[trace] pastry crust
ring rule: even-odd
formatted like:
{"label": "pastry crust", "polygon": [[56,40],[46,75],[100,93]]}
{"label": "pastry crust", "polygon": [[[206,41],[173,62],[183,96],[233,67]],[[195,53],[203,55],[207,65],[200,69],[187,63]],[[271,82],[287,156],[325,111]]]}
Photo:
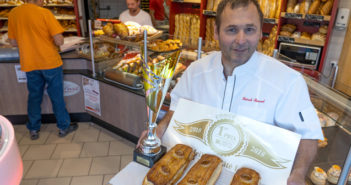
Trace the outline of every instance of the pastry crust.
{"label": "pastry crust", "polygon": [[320,0],[314,0],[310,7],[308,11],[308,14],[315,14],[317,12],[318,8],[320,5]]}
{"label": "pastry crust", "polygon": [[316,185],[324,185],[326,184],[327,176],[327,175],[324,170],[318,167],[314,167],[314,169],[311,174],[310,177],[311,181]]}
{"label": "pastry crust", "polygon": [[248,168],[240,168],[235,174],[232,180],[231,185],[258,185],[260,178],[260,177],[259,173],[252,169]]}
{"label": "pastry crust", "polygon": [[152,167],[144,178],[143,185],[171,185],[177,182],[177,181],[182,175],[184,171],[190,162],[194,158],[195,154],[194,150],[189,146],[182,144],[177,144],[169,151]]}
{"label": "pastry crust", "polygon": [[220,174],[222,169],[222,161],[219,157],[212,155],[208,154],[204,154],[199,160],[189,171],[186,175],[178,184],[179,185],[214,185]]}
{"label": "pastry crust", "polygon": [[332,0],[328,0],[322,7],[320,11],[321,15],[329,15],[333,5],[333,1]]}
{"label": "pastry crust", "polygon": [[337,165],[332,165],[332,167],[328,170],[327,175],[327,179],[329,182],[333,184],[337,184],[339,177],[341,173],[341,167]]}

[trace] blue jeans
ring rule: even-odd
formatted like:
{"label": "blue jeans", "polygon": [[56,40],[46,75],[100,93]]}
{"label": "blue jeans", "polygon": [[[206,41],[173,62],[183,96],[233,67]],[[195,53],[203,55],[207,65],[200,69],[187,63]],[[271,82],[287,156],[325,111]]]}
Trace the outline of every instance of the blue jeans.
{"label": "blue jeans", "polygon": [[68,113],[65,106],[63,91],[63,71],[62,67],[46,70],[38,70],[26,72],[27,80],[27,88],[29,92],[28,99],[28,106],[27,108],[29,120],[26,127],[30,130],[39,130],[41,126],[41,106],[44,90],[45,84],[47,84],[47,91],[50,98],[57,123],[57,127],[60,129],[65,129],[69,127],[71,121]]}

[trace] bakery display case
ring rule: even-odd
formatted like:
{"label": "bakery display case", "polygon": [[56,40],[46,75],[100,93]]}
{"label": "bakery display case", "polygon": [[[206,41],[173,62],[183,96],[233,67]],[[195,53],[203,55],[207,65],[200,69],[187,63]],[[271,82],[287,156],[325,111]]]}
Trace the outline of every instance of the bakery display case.
{"label": "bakery display case", "polygon": [[[318,173],[322,176],[326,175],[326,177],[330,176],[329,173],[335,173],[339,175],[341,170],[344,166],[351,144],[351,102],[349,97],[338,92],[337,91],[319,83],[313,79],[305,75],[305,79],[308,85],[310,94],[311,100],[316,109],[324,134],[324,140],[319,140],[318,145],[318,153],[310,169],[307,180],[311,185],[311,173]],[[348,178],[348,184],[351,184],[351,176],[349,173]],[[335,183],[331,183],[327,180],[327,184],[337,184]]]}

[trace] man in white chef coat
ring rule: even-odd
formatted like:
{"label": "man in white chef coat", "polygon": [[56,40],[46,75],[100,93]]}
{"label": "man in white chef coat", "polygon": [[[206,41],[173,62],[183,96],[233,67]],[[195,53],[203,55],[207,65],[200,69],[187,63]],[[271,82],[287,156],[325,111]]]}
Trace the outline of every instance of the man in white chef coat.
{"label": "man in white chef coat", "polygon": [[[301,74],[291,69],[273,58],[255,51],[262,34],[263,15],[256,0],[222,0],[218,7],[215,30],[215,36],[219,41],[221,51],[213,53],[191,64],[187,69],[176,86],[171,93],[171,102],[170,109],[164,118],[158,125],[156,132],[160,139],[168,126],[179,99],[182,98],[208,105],[273,125],[301,134],[302,138],[298,150],[292,171],[288,180],[287,185],[304,185],[307,171],[317,152],[317,139],[324,139],[317,115],[309,97],[307,86]],[[140,138],[146,137],[144,131]]]}

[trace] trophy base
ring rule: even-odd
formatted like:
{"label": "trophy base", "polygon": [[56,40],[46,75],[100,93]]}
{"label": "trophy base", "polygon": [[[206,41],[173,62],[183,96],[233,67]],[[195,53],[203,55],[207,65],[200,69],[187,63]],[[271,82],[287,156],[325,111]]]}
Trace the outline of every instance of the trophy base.
{"label": "trophy base", "polygon": [[134,150],[133,155],[133,161],[134,161],[145,166],[150,168],[165,154],[167,150],[166,147],[161,145],[160,148],[161,146],[160,152],[158,154],[151,156],[146,155],[141,152],[138,148]]}

